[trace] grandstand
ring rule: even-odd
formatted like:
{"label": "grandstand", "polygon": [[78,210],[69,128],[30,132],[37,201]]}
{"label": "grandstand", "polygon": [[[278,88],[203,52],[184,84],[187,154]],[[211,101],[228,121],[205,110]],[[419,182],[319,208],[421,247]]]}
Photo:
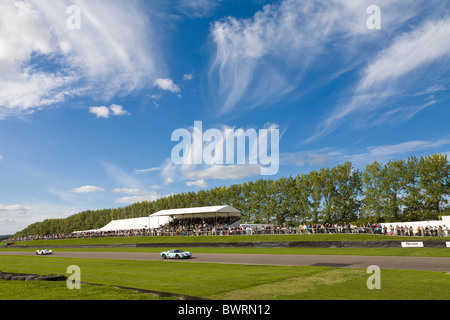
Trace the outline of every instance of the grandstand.
{"label": "grandstand", "polygon": [[[228,205],[222,206],[215,206],[177,209],[170,209],[159,211],[147,217],[129,219],[115,220],[112,221],[100,229],[96,230],[88,230],[91,232],[107,232],[123,230],[154,229],[160,228],[162,226],[167,225],[173,221],[192,218],[192,219],[231,218],[231,217],[238,218],[241,216],[240,211]],[[87,231],[79,231],[79,233],[85,232]]]}

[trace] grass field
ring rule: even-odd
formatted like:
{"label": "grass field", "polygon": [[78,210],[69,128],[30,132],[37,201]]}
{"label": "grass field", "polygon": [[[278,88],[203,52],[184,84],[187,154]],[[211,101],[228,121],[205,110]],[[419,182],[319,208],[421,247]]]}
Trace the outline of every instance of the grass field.
{"label": "grass field", "polygon": [[[33,281],[24,282],[0,280],[0,300],[149,300],[162,299],[150,294],[138,293],[132,290],[119,289],[111,286],[120,286],[187,295],[209,299],[229,300],[450,300],[450,275],[445,273],[425,271],[381,270],[381,290],[368,290],[367,281],[370,275],[365,269],[336,268],[326,267],[299,267],[190,263],[170,261],[138,261],[62,258],[55,257],[49,258],[33,256],[1,256],[3,250],[28,251],[33,250],[16,248],[0,249],[0,271],[46,275],[51,274],[66,275],[67,266],[76,265],[81,268],[81,281],[105,286],[96,286],[83,283],[81,290],[68,290],[65,282],[48,283]],[[403,256],[427,256],[450,257],[450,248],[390,248],[380,249],[344,248],[189,248],[189,243],[197,242],[254,241],[340,241],[400,240],[398,237],[389,237],[365,235],[268,235],[266,236],[198,237],[153,237],[131,238],[106,238],[27,242],[19,245],[82,245],[132,243],[173,243],[186,242],[185,249],[200,253],[245,253],[249,254],[268,253],[277,254],[380,255]],[[68,249],[55,249],[55,250],[110,251],[126,251],[159,252],[165,248],[132,248]]]}
{"label": "grass field", "polygon": [[[364,269],[346,269],[326,267],[291,267],[215,264],[156,261],[120,261],[112,260],[63,258],[41,259],[41,257],[8,257],[0,256],[0,264],[2,271],[23,273],[48,274],[65,274],[69,265],[78,265],[81,270],[81,281],[90,283],[121,286],[182,294],[211,299],[230,300],[295,300],[299,299],[310,300],[322,299],[331,300],[381,300],[415,300],[450,300],[450,275],[438,272],[392,270],[383,270],[381,274],[381,290],[368,290],[366,283],[369,276]],[[40,300],[55,299],[59,300],[72,299],[78,300],[91,299],[156,299],[151,295],[136,294],[131,291],[85,285],[79,290],[67,290],[65,282],[51,283],[37,283],[9,281],[0,280],[0,299],[36,299]]]}

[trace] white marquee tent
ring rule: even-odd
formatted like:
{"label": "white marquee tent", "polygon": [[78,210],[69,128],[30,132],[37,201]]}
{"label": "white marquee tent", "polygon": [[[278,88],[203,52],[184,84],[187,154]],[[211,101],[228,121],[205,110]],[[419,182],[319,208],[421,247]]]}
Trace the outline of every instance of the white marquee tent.
{"label": "white marquee tent", "polygon": [[240,211],[230,206],[225,205],[223,206],[197,207],[195,208],[171,209],[159,211],[147,217],[137,218],[132,219],[114,220],[109,223],[97,231],[107,231],[124,230],[141,229],[158,228],[163,225],[167,224],[175,219],[193,218],[230,217],[240,217]]}

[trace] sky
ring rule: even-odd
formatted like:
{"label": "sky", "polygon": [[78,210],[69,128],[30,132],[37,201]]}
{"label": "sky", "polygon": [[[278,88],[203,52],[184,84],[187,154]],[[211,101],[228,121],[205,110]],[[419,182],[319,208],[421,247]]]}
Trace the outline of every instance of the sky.
{"label": "sky", "polygon": [[[169,195],[264,179],[293,176],[350,161],[358,169],[369,163],[425,156],[437,153],[450,155],[450,6],[447,1],[323,0],[171,0],[167,1],[113,0],[0,0],[0,234],[12,234],[35,222],[66,217],[85,210],[124,207],[135,202],[155,200]],[[241,162],[235,157],[227,161],[206,162],[205,151],[224,156],[227,133],[257,133],[258,141],[248,146],[248,157]],[[269,175],[262,170],[267,164],[259,152],[265,140],[260,139],[265,129],[269,134],[266,156],[277,164]],[[186,161],[180,164],[174,161],[174,148],[184,160],[200,156],[200,162]],[[194,142],[196,136],[205,139],[208,131],[215,138],[199,144]],[[186,133],[189,140],[176,136],[176,132]]]}

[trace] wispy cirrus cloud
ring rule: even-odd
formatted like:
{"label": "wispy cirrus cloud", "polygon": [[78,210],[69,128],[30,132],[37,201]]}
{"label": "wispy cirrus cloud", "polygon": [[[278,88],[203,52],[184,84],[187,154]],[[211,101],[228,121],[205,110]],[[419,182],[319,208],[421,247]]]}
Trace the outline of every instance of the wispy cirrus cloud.
{"label": "wispy cirrus cloud", "polygon": [[[342,67],[342,63],[348,63],[348,68],[355,68],[359,63],[364,62],[360,50],[366,46],[382,40],[380,33],[375,33],[367,28],[367,9],[372,3],[364,0],[354,1],[335,0],[331,1],[303,1],[285,0],[275,4],[266,5],[251,18],[240,19],[232,17],[227,17],[212,24],[210,33],[213,52],[212,62],[209,71],[209,83],[214,101],[222,114],[233,111],[238,105],[248,108],[265,105],[274,105],[283,98],[287,97],[295,92],[306,92],[313,83],[329,81],[330,74],[340,74],[341,69],[336,69],[336,65]],[[403,23],[420,12],[417,3],[413,1],[394,2],[381,0],[377,4],[383,8],[383,26],[393,31],[398,29]],[[310,68],[321,69],[325,68],[329,71],[326,76],[306,81]],[[419,2],[422,7],[424,2]]]}
{"label": "wispy cirrus cloud", "polygon": [[396,157],[401,156],[408,155],[406,156],[414,155],[418,152],[422,152],[426,150],[431,150],[445,146],[450,144],[450,138],[442,138],[435,140],[419,140],[409,141],[391,145],[385,145],[368,147],[365,152],[351,155],[344,156],[344,158],[348,158],[349,161],[354,161],[358,163],[364,162],[375,161],[373,160],[382,161],[391,160]]}
{"label": "wispy cirrus cloud", "polygon": [[331,96],[326,92],[327,102],[313,114],[319,123],[309,136],[303,137],[304,143],[316,141],[341,127],[347,121],[353,121],[348,129],[372,127],[387,123],[408,121],[421,112],[429,110],[439,102],[439,97],[432,95],[448,90],[450,82],[448,75],[449,29],[448,8],[440,1],[380,1],[376,3],[381,9],[382,30],[370,30],[367,26],[367,8],[374,3],[365,0],[351,1],[336,0],[328,1],[302,1],[284,0],[264,7],[250,18],[227,17],[212,24],[210,30],[210,39],[212,54],[209,70],[209,84],[211,104],[215,106],[214,112],[218,115],[231,114],[237,110],[243,112],[262,106],[274,108],[296,104],[297,109],[305,108],[305,113],[311,113],[308,94],[331,83],[339,83],[339,91],[334,91]]}
{"label": "wispy cirrus cloud", "polygon": [[150,201],[154,201],[167,196],[168,195],[160,195],[155,191],[147,191],[135,188],[115,188],[112,192],[118,193],[122,193],[124,196],[117,199],[114,201],[117,203],[131,204],[139,202]]}
{"label": "wispy cirrus cloud", "polygon": [[122,196],[114,200],[117,203],[132,204],[137,202],[152,201],[169,196],[165,194],[160,194],[153,189],[159,189],[162,187],[155,185],[146,188],[146,184],[136,176],[136,170],[133,175],[128,173],[117,165],[106,162],[101,163],[107,173],[111,178],[114,184],[122,186],[113,189],[112,192],[116,194],[122,194]]}
{"label": "wispy cirrus cloud", "polygon": [[136,169],[132,172],[135,174],[143,174],[157,171],[161,170],[161,167],[152,167],[154,168],[140,169]]}
{"label": "wispy cirrus cloud", "polygon": [[178,10],[185,15],[191,18],[201,18],[209,16],[218,8],[220,7],[222,0],[179,0],[177,6]]}
{"label": "wispy cirrus cloud", "polygon": [[143,182],[134,175],[129,174],[124,170],[118,166],[109,162],[101,161],[101,164],[105,171],[115,184],[118,184],[127,188],[135,189],[139,190],[143,188]]}
{"label": "wispy cirrus cloud", "polygon": [[261,165],[230,165],[224,166],[220,165],[216,165],[200,170],[194,171],[190,171],[186,173],[186,178],[197,181],[202,180],[208,179],[227,180],[233,180],[246,178],[259,175],[261,171]]}
{"label": "wispy cirrus cloud", "polygon": [[431,20],[426,22],[409,32],[404,33],[395,38],[390,46],[380,52],[377,58],[372,63],[368,65],[360,82],[356,91],[361,92],[380,88],[385,91],[386,85],[390,85],[398,79],[423,66],[428,65],[432,62],[450,55],[450,18],[445,19]]}
{"label": "wispy cirrus cloud", "polygon": [[[337,107],[321,124],[316,132],[307,141],[313,141],[333,131],[347,119],[356,113],[363,114],[365,121],[358,120],[361,125],[378,125],[390,120],[403,121],[408,120],[419,112],[436,103],[433,93],[444,90],[450,83],[450,79],[447,75],[450,70],[450,18],[429,20],[409,31],[403,33],[398,36],[384,49],[379,52],[376,58],[368,63],[356,87],[352,93],[349,101]],[[421,103],[417,104],[417,96],[425,96]]]}
{"label": "wispy cirrus cloud", "polygon": [[411,156],[416,156],[419,154],[429,155],[437,152],[448,156],[448,153],[436,151],[444,147],[450,145],[450,137],[444,137],[434,140],[414,140],[402,142],[394,144],[390,144],[370,146],[356,152],[352,152],[343,149],[325,148],[299,152],[287,153],[283,155],[283,164],[293,164],[301,168],[307,164],[312,166],[319,165],[319,166],[330,165],[333,163],[341,163],[349,161],[356,166],[363,166],[374,161],[383,162],[398,159],[405,159]]}

